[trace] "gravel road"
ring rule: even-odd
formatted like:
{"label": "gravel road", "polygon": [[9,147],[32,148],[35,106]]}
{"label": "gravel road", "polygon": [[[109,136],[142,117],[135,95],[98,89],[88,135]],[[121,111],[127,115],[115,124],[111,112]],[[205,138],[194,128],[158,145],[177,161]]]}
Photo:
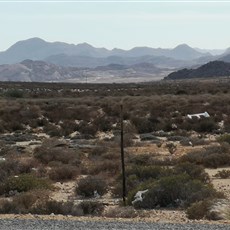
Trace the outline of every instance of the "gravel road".
{"label": "gravel road", "polygon": [[67,220],[69,221],[61,220],[42,220],[34,219],[36,220],[24,219],[0,219],[0,229],[3,230],[72,230],[76,229],[79,230],[83,229],[85,230],[90,229],[94,230],[95,229],[101,230],[106,229],[114,230],[118,229],[127,230],[141,230],[152,229],[161,230],[165,229],[172,230],[213,230],[230,230],[230,225],[220,225],[198,224],[183,224],[149,223],[139,222],[135,223],[125,222],[117,222],[95,221],[73,221]]}

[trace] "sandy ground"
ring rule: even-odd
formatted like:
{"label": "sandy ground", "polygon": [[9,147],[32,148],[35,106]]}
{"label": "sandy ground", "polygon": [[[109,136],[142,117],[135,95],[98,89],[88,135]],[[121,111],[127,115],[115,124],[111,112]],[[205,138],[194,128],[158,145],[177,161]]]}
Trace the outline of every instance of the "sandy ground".
{"label": "sandy ground", "polygon": [[[107,212],[111,211],[110,209],[116,208],[118,206],[119,200],[113,198],[108,194],[103,197],[96,200],[107,205],[104,212],[105,216],[97,217],[78,217],[58,215],[51,215],[47,216],[37,215],[0,215],[0,219],[5,219],[9,218],[12,219],[16,218],[23,219],[44,219],[83,220],[106,221],[128,221],[137,222],[141,221],[152,222],[175,223],[225,223],[230,224],[230,220],[228,221],[225,220],[221,221],[195,220],[190,220],[186,217],[186,213],[181,210],[166,210],[162,209],[150,210],[144,210],[138,211],[137,217],[133,218],[122,218],[122,216],[119,218],[111,218],[105,217]],[[187,146],[185,147],[178,144],[176,150],[172,156],[169,152],[164,142],[160,148],[155,144],[150,143],[146,142],[142,147],[142,145],[133,147],[126,148],[126,151],[131,154],[156,154],[159,156],[169,156],[173,158],[179,157],[187,152],[192,151],[198,149],[204,148],[206,146]],[[80,198],[76,199],[74,192],[76,185],[76,179],[75,181],[63,182],[59,182],[55,183],[55,189],[51,195],[51,198],[58,201],[64,201],[71,200],[75,202],[80,202],[84,200]],[[230,179],[220,179],[213,176],[219,171],[223,169],[230,170],[230,166],[229,168],[210,169],[206,169],[206,172],[209,174],[213,184],[216,189],[225,193],[230,200]],[[28,145],[28,143],[21,143],[17,145],[21,145]],[[31,147],[29,148],[34,148],[33,144]]]}
{"label": "sandy ground", "polygon": [[230,199],[230,181],[229,177],[228,179],[222,179],[214,177],[215,173],[216,175],[218,171],[225,170],[230,170],[230,167],[224,167],[226,168],[209,169],[205,169],[205,170],[209,175],[211,179],[212,183],[214,187],[215,188],[219,191],[223,192],[226,195],[227,199]]}

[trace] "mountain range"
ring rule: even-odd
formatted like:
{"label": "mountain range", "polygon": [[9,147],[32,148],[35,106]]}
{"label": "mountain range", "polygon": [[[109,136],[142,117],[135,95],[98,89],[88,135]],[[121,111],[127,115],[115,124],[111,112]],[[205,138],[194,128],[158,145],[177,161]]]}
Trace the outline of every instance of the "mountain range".
{"label": "mountain range", "polygon": [[0,53],[0,80],[5,81],[67,81],[74,82],[83,81],[87,78],[93,82],[114,82],[155,80],[162,78],[172,72],[180,69],[189,68],[197,68],[211,61],[219,60],[229,62],[230,60],[230,48],[226,50],[204,50],[196,48],[192,48],[186,44],[182,44],[172,49],[155,48],[145,47],[135,47],[129,50],[115,49],[110,50],[105,48],[96,48],[86,43],[75,45],[62,42],[48,42],[38,38],[32,38],[23,41],[19,41],[6,50]]}
{"label": "mountain range", "polygon": [[171,72],[167,69],[156,68],[153,64],[145,63],[141,63],[134,65],[127,66],[125,65],[111,64],[107,66],[99,66],[95,68],[88,68],[66,67],[56,65],[42,61],[35,61],[27,59],[19,63],[13,64],[8,64],[0,65],[0,81],[10,81],[33,82],[87,82],[103,83],[122,82],[135,82],[158,80],[163,78],[167,74]]}
{"label": "mountain range", "polygon": [[[101,59],[103,65],[104,58],[108,60],[106,64],[112,64],[109,60],[114,61],[115,58],[117,58],[119,62],[121,58],[138,58],[147,56],[151,56],[155,58],[161,57],[171,58],[177,60],[187,61],[196,59],[202,57],[207,56],[211,56],[211,53],[206,53],[200,52],[192,48],[185,44],[179,45],[173,49],[154,48],[146,47],[136,47],[129,50],[116,49],[109,50],[105,48],[96,48],[86,43],[79,44],[77,45],[60,42],[47,42],[39,38],[33,38],[17,42],[4,52],[0,52],[0,64],[11,64],[20,62],[26,59],[37,60],[45,60],[55,62],[55,57],[60,58],[60,56],[68,58],[68,61],[77,57],[84,58],[84,62],[88,57],[98,59],[99,64]],[[81,63],[82,67],[88,67],[86,63]],[[69,64],[76,65],[76,61]],[[59,64],[58,62],[53,64]],[[65,63],[66,66],[69,63]]]}

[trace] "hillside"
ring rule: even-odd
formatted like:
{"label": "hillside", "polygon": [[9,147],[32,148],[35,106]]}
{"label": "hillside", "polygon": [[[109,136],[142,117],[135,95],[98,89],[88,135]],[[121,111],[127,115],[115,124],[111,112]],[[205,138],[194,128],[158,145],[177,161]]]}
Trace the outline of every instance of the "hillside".
{"label": "hillside", "polygon": [[79,75],[75,72],[77,71],[69,71],[69,69],[52,64],[41,61],[24,60],[23,62],[15,64],[9,65],[1,65],[0,68],[0,80],[3,81],[13,81],[30,82],[34,82],[34,81],[38,82],[57,81],[64,80],[66,79],[79,77]]}
{"label": "hillside", "polygon": [[220,61],[229,62],[230,62],[230,54],[228,54],[224,56],[219,59]]}
{"label": "hillside", "polygon": [[32,82],[85,82],[85,81],[98,83],[101,82],[105,83],[112,82],[123,82],[152,81],[160,78],[159,77],[163,78],[163,75],[170,72],[170,70],[162,68],[157,68],[155,65],[147,63],[142,63],[131,65],[126,65],[112,64],[103,66],[99,66],[95,68],[87,68],[65,67],[60,66],[42,61],[25,60],[21,62],[16,64],[12,64],[0,65],[0,81],[9,81]]}
{"label": "hillside", "polygon": [[229,76],[230,74],[230,63],[228,63],[221,61],[213,61],[199,67],[200,68],[194,69],[184,69],[171,73],[166,77],[163,79],[168,80],[186,79],[201,78],[209,78],[216,77]]}

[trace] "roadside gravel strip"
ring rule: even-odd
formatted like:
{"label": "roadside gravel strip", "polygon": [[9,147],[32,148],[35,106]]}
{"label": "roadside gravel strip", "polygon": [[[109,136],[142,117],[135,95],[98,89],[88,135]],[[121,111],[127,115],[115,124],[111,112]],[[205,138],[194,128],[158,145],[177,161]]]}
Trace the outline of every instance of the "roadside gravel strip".
{"label": "roadside gravel strip", "polygon": [[161,230],[165,229],[176,230],[222,230],[222,229],[226,230],[230,230],[230,225],[225,225],[219,224],[221,225],[199,224],[179,224],[157,223],[148,223],[140,222],[134,223],[128,222],[123,222],[91,221],[73,221],[67,220],[69,221],[63,220],[42,220],[34,219],[36,220],[28,219],[0,219],[0,229],[3,230],[72,230],[76,229],[79,230],[96,229],[101,230],[105,229],[114,230],[118,229],[127,230],[141,230],[152,229]]}

